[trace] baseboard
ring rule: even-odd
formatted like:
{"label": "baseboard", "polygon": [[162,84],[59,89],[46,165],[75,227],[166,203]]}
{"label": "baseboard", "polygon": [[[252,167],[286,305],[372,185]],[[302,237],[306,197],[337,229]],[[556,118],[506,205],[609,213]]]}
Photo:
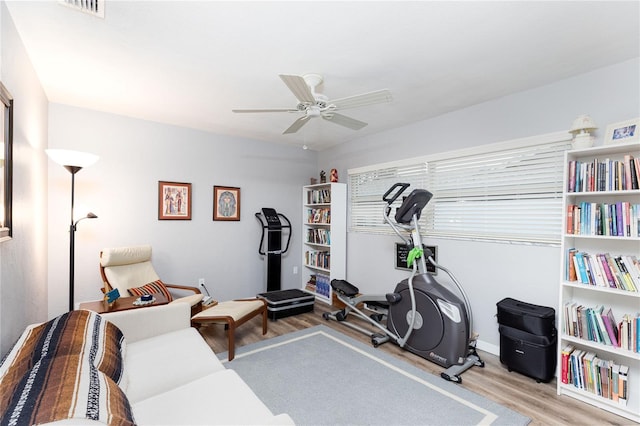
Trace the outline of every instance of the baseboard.
{"label": "baseboard", "polygon": [[480,340],[477,340],[477,344],[476,345],[477,349],[484,351],[499,357],[500,355],[500,350],[499,346]]}

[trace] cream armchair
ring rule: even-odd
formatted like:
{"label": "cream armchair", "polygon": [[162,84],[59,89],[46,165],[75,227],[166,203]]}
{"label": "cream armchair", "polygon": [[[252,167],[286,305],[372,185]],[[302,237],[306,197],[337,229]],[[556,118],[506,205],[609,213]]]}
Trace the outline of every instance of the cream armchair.
{"label": "cream armchair", "polygon": [[[110,291],[117,288],[121,296],[137,295],[141,293],[158,292],[164,292],[171,302],[185,302],[190,304],[193,316],[202,310],[201,302],[203,296],[197,287],[162,283],[151,262],[152,249],[150,245],[137,246],[103,249],[100,255],[100,271],[104,285],[103,291]],[[183,294],[187,292],[193,293],[186,296],[178,296],[178,291]]]}

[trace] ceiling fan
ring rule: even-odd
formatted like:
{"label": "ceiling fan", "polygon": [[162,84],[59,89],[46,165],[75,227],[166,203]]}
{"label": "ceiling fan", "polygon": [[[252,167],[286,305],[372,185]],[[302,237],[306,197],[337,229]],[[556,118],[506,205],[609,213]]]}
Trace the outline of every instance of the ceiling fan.
{"label": "ceiling fan", "polygon": [[252,113],[275,112],[302,113],[300,117],[282,133],[287,134],[295,133],[313,117],[320,117],[330,122],[355,130],[365,127],[368,123],[337,113],[337,111],[385,102],[390,102],[392,98],[391,92],[387,89],[331,100],[321,93],[317,93],[317,88],[323,81],[323,76],[316,74],[305,74],[304,76],[290,75],[280,75],[280,77],[299,102],[295,108],[240,109],[233,109],[233,113]]}

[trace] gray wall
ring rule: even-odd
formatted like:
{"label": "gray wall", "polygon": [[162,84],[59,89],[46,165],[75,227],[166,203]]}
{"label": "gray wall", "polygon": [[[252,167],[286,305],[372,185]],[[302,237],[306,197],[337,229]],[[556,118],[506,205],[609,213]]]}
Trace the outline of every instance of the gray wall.
{"label": "gray wall", "polygon": [[[309,177],[316,174],[317,153],[299,148],[234,138],[51,103],[49,110],[49,147],[80,150],[100,155],[100,161],[76,174],[75,213],[78,218],[92,210],[99,218],[80,222],[76,234],[76,301],[100,299],[101,282],[98,266],[100,250],[106,247],[146,244],[153,245],[153,261],[161,278],[168,283],[195,285],[203,277],[214,297],[223,300],[240,297],[251,297],[266,290],[263,261],[257,251],[262,229],[254,214],[264,207],[272,207],[287,216],[294,224],[294,237],[289,252],[283,259],[282,288],[299,287],[299,275],[293,275],[293,265],[300,265],[301,186],[308,183]],[[70,208],[70,173],[50,161],[49,172],[49,316],[64,312],[68,304],[68,236]],[[193,189],[192,221],[158,221],[158,181],[189,182]],[[241,220],[237,222],[212,221],[213,185],[241,187]]]}
{"label": "gray wall", "polygon": [[5,354],[27,324],[46,320],[47,290],[46,270],[47,266],[46,234],[47,230],[47,172],[44,151],[47,141],[47,100],[4,3],[0,2],[0,40],[0,78],[14,98],[14,141],[13,240],[0,243],[0,356]]}
{"label": "gray wall", "polygon": [[[337,168],[342,180],[347,182],[347,169],[378,163],[566,130],[578,115],[589,113],[600,127],[596,133],[597,143],[601,145],[607,124],[640,116],[640,59],[635,59],[532,90],[515,94],[398,129],[369,137],[322,152],[319,156],[319,168],[324,169]],[[427,243],[437,245],[439,250],[439,262],[453,271],[465,287],[471,302],[475,323],[475,329],[480,335],[480,347],[493,352],[498,352],[499,338],[495,319],[496,303],[504,297],[512,297],[534,303],[557,308],[560,271],[560,247],[532,246],[427,238]],[[349,232],[347,242],[348,247],[347,279],[366,293],[385,293],[391,291],[397,282],[406,277],[408,273],[394,270],[393,253],[395,238]]]}

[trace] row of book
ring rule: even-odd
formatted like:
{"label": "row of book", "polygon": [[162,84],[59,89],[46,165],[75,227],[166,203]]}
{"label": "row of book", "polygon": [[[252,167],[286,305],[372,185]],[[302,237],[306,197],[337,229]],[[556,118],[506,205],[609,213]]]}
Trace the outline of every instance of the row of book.
{"label": "row of book", "polygon": [[561,381],[565,384],[572,384],[577,388],[616,402],[622,406],[626,406],[629,398],[629,367],[612,361],[599,358],[596,353],[575,348],[571,345],[567,345],[561,350]]}
{"label": "row of book", "polygon": [[639,184],[640,172],[640,158],[635,158],[630,155],[625,155],[622,161],[606,159],[602,160],[594,159],[588,162],[583,162],[575,160],[569,161],[568,166],[568,173],[567,192],[573,192],[615,191],[624,190],[636,190],[640,188]]}
{"label": "row of book", "polygon": [[307,204],[327,204],[331,203],[331,193],[330,189],[323,189],[319,190],[312,190],[307,192]]}
{"label": "row of book", "polygon": [[316,224],[331,224],[331,209],[327,208],[316,208],[314,209],[307,209],[307,223]]}
{"label": "row of book", "polygon": [[331,245],[330,230],[326,229],[307,229],[307,236],[306,243],[316,244]]}
{"label": "row of book", "polygon": [[630,255],[619,255],[615,256],[608,253],[601,253],[593,254],[575,249],[570,247],[567,251],[565,270],[565,280],[572,282],[576,281],[584,284],[612,288],[634,292],[640,291],[640,262],[636,256]]}
{"label": "row of book", "polygon": [[305,265],[325,269],[330,269],[330,252],[326,251],[305,251]]}
{"label": "row of book", "polygon": [[571,204],[567,205],[567,211],[566,230],[567,234],[630,237],[640,237],[640,204],[634,204],[622,201],[614,203],[598,203],[582,202],[578,204]]}
{"label": "row of book", "polygon": [[329,297],[330,291],[330,277],[326,275],[322,274],[312,274],[310,278],[306,285],[306,288],[311,291],[317,293],[326,297]]}
{"label": "row of book", "polygon": [[601,305],[594,307],[587,307],[574,302],[564,304],[564,319],[563,330],[565,334],[586,340],[635,352],[640,354],[640,314],[624,314],[618,323],[615,318],[611,308],[606,309]]}

